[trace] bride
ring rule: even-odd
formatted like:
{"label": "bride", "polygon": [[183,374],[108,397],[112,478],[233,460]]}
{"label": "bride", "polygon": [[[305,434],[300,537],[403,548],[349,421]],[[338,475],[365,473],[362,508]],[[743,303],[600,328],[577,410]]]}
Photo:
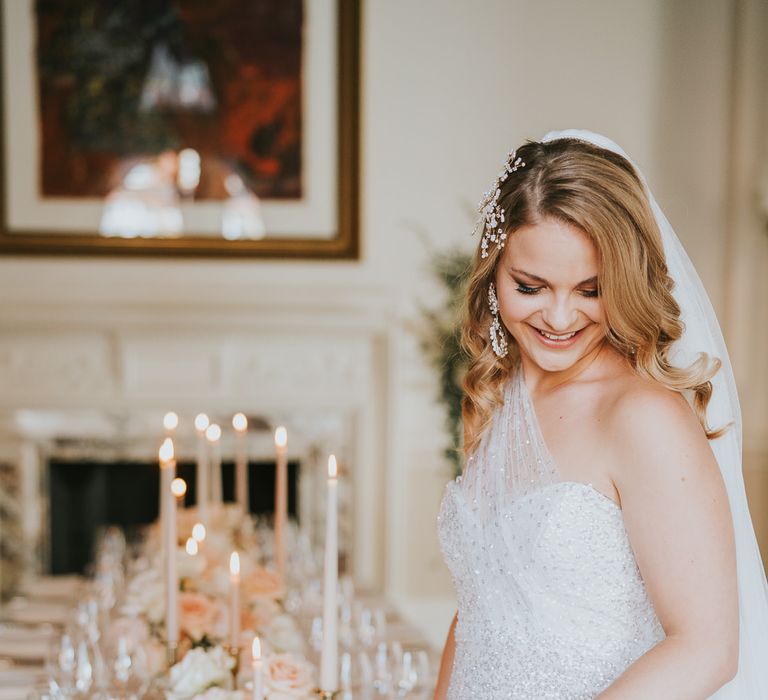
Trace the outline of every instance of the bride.
{"label": "bride", "polygon": [[741,417],[732,371],[714,311],[687,256],[638,171],[616,144],[589,131],[555,132],[513,151],[481,206],[483,232],[468,286],[463,340],[470,357],[463,408],[466,462],[463,474],[446,486],[437,523],[441,546],[457,590],[458,606],[442,655],[435,700],[545,699],[600,700],[768,699],[768,599],[766,581],[748,511],[741,472]]}

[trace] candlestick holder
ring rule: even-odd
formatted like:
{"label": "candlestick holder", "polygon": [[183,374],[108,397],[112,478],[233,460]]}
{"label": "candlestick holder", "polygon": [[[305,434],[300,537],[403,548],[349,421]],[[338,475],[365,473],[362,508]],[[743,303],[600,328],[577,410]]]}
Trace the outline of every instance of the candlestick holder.
{"label": "candlestick holder", "polygon": [[240,668],[240,662],[241,648],[239,647],[228,645],[225,649],[234,662],[231,670],[233,682],[233,690],[237,690],[237,680]]}
{"label": "candlestick holder", "polygon": [[329,691],[318,688],[313,693],[324,700],[332,700],[339,695],[339,690],[333,691]]}
{"label": "candlestick holder", "polygon": [[175,665],[178,661],[178,644],[171,642],[167,642],[166,647],[166,659],[167,667],[169,668]]}

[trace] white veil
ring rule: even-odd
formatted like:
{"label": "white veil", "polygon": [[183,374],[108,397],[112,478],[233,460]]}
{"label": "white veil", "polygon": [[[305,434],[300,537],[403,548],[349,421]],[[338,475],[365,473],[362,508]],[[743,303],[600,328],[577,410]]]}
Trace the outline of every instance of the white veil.
{"label": "white veil", "polygon": [[713,393],[707,408],[707,423],[715,429],[733,420],[733,424],[723,436],[709,442],[718,463],[727,489],[735,533],[740,614],[740,656],[738,673],[733,680],[712,696],[712,700],[768,700],[768,585],[749,513],[742,473],[742,421],[735,380],[725,343],[713,307],[697,273],[673,229],[655,200],[641,172],[622,149],[609,139],[589,131],[566,130],[549,132],[541,140],[546,142],[564,138],[575,138],[619,154],[632,164],[644,185],[661,233],[669,273],[675,283],[673,294],[681,309],[681,316],[685,329],[683,335],[671,348],[670,361],[674,366],[689,366],[702,351],[721,360],[722,367],[712,379]]}

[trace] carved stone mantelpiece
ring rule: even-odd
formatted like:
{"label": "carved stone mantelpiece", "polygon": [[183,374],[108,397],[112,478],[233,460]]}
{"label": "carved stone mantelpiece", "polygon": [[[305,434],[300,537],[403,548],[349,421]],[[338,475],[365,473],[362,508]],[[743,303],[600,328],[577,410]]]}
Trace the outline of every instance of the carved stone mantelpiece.
{"label": "carved stone mantelpiece", "polygon": [[[351,539],[350,568],[360,584],[379,589],[383,583],[384,550],[375,544],[383,541],[384,506],[378,495],[383,491],[386,454],[382,447],[388,409],[385,387],[390,371],[388,342],[390,310],[387,296],[368,293],[351,302],[349,295],[318,294],[308,293],[277,305],[265,301],[209,304],[204,309],[161,302],[126,304],[93,302],[68,304],[65,309],[32,302],[0,308],[0,454],[15,455],[24,473],[21,497],[28,509],[24,524],[26,538],[39,541],[45,526],[45,483],[42,466],[49,455],[97,450],[116,455],[152,459],[162,436],[162,414],[174,409],[186,423],[178,432],[178,453],[194,459],[194,433],[189,423],[202,410],[224,421],[237,411],[289,426],[289,455],[319,469],[317,453],[336,452],[349,483],[346,528]],[[250,435],[253,459],[269,458],[273,448],[270,433]],[[225,455],[231,448],[229,436],[221,442]],[[309,518],[318,514],[308,505]],[[304,501],[315,498],[309,491]]]}

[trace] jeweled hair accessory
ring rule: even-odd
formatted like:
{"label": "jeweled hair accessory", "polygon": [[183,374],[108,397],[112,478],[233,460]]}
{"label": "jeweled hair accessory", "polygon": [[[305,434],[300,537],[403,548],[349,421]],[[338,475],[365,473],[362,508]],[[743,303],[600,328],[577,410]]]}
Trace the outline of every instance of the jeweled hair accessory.
{"label": "jeweled hair accessory", "polygon": [[492,281],[489,286],[488,295],[489,306],[492,317],[492,321],[489,330],[489,335],[494,353],[500,358],[506,357],[508,350],[508,343],[501,326],[499,315],[499,305],[494,283]]}
{"label": "jeweled hair accessory", "polygon": [[503,249],[508,234],[503,231],[504,213],[499,203],[499,199],[501,191],[501,185],[510,175],[526,165],[522,158],[517,156],[515,149],[508,154],[503,170],[499,174],[491,190],[485,193],[483,198],[479,205],[480,219],[484,224],[484,231],[481,243],[481,257],[485,258],[489,256],[488,247],[490,242],[496,243],[499,249]]}

